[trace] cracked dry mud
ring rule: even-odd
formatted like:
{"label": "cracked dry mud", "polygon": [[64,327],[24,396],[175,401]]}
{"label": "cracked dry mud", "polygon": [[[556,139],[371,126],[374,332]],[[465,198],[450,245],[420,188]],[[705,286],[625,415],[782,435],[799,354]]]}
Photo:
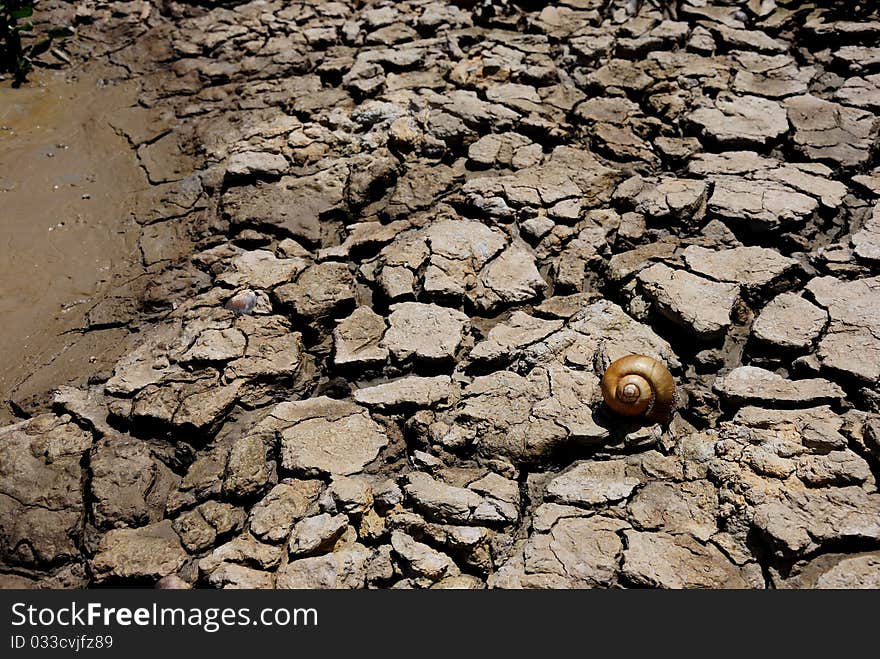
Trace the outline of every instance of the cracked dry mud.
{"label": "cracked dry mud", "polygon": [[[118,119],[152,186],[138,222],[144,278],[121,284],[88,312],[84,334],[126,328],[125,355],[108,369],[14,404],[22,419],[0,430],[0,584],[25,587],[150,586],[172,574],[175,583],[218,588],[454,588],[589,587],[822,588],[880,587],[880,171],[877,158],[880,129],[880,16],[871,3],[769,0],[652,2],[634,0],[482,1],[162,3],[136,2],[55,3],[49,18],[79,23],[73,56],[109,63],[140,88],[139,105]],[[643,425],[611,415],[600,400],[601,361],[632,353],[646,354],[667,363],[678,383],[678,410],[669,425]],[[224,305],[245,289],[255,293],[252,313],[235,314]]]}

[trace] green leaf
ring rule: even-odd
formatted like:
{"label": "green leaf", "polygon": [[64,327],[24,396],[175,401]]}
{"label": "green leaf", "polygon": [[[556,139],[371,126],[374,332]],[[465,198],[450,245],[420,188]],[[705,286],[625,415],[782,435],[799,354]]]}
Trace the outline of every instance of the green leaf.
{"label": "green leaf", "polygon": [[13,28],[13,32],[29,32],[33,30],[33,25],[31,22],[24,23],[17,25]]}
{"label": "green leaf", "polygon": [[32,16],[33,12],[33,7],[27,6],[19,9],[15,9],[10,12],[10,16],[14,19],[18,20],[19,19],[26,18]]}

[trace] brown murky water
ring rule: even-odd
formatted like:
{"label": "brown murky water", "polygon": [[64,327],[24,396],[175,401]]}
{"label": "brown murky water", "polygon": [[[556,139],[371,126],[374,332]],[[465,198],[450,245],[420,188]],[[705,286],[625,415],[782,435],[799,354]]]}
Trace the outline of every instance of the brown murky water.
{"label": "brown murky water", "polygon": [[[99,299],[114,275],[136,261],[137,227],[132,216],[135,199],[149,185],[130,145],[108,123],[114,113],[134,105],[137,88],[132,82],[106,83],[107,71],[91,71],[85,74],[37,72],[23,89],[0,86],[0,319],[0,399],[5,403],[19,385],[39,368],[39,380],[51,385],[64,383],[96,369],[89,366],[110,356],[115,342],[112,330],[82,334],[74,330],[82,327],[87,310]],[[9,412],[0,408],[0,422]]]}

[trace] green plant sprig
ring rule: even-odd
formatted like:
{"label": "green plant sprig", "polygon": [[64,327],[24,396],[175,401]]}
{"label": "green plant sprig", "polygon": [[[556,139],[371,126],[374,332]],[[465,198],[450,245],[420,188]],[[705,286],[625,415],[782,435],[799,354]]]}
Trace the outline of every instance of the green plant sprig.
{"label": "green plant sprig", "polygon": [[0,71],[13,74],[14,87],[22,84],[33,67],[33,63],[35,58],[48,51],[54,41],[70,35],[71,31],[67,28],[51,29],[40,38],[25,46],[22,40],[22,34],[32,35],[34,28],[33,23],[27,19],[32,18],[34,11],[34,0],[0,0]]}

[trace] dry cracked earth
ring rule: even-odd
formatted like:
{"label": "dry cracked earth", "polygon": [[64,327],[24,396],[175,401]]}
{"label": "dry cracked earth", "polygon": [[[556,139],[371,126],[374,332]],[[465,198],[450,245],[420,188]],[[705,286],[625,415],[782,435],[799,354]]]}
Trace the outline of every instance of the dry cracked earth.
{"label": "dry cracked earth", "polygon": [[[88,1],[50,4],[49,19],[78,25],[70,56],[107,62],[140,85],[139,104],[118,121],[151,181],[150,211],[138,215],[143,276],[121,283],[90,311],[84,333],[127,328],[127,353],[111,368],[16,406],[21,420],[0,430],[0,583],[21,587],[148,586],[238,588],[825,588],[880,587],[880,251],[880,16],[874,2],[561,0],[553,4],[511,0],[201,3]],[[667,363],[677,382],[677,412],[669,424],[651,425],[614,417],[598,390],[603,360],[631,353],[648,354]],[[231,298],[254,304],[243,314],[226,308]]]}

